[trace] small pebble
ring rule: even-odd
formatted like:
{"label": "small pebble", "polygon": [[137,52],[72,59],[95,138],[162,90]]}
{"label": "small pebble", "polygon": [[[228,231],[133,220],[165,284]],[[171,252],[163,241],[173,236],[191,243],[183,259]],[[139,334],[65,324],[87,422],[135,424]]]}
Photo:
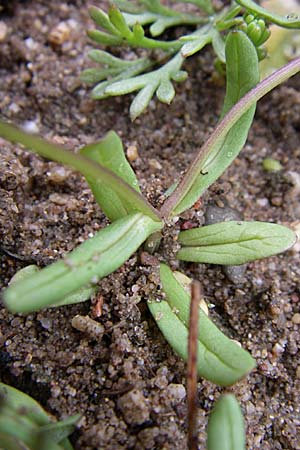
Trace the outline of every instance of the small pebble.
{"label": "small pebble", "polygon": [[58,46],[62,44],[69,39],[71,30],[69,25],[65,22],[61,22],[51,30],[48,36],[48,42],[54,46]]}
{"label": "small pebble", "polygon": [[0,42],[3,42],[5,39],[7,35],[8,29],[8,28],[5,22],[1,21],[0,22]]}
{"label": "small pebble", "polygon": [[181,384],[177,384],[172,383],[167,386],[167,392],[171,399],[173,401],[177,403],[178,403],[183,400],[186,396],[186,391],[185,387]]}
{"label": "small pebble", "polygon": [[28,120],[30,121],[25,121],[22,126],[23,131],[28,132],[26,133],[37,134],[39,133],[39,128],[36,122],[34,121]]}
{"label": "small pebble", "polygon": [[282,198],[277,196],[275,198],[274,196],[271,200],[271,204],[274,206],[281,206],[282,204]]}
{"label": "small pebble", "polygon": [[300,323],[300,313],[295,313],[292,318],[292,322],[295,324],[299,325]]}
{"label": "small pebble", "polygon": [[127,157],[130,162],[136,161],[138,157],[139,157],[137,147],[136,145],[131,145],[127,148],[126,153]]}
{"label": "small pebble", "polygon": [[58,167],[54,167],[49,171],[47,173],[48,179],[53,182],[56,183],[60,183],[66,180],[70,174],[72,172],[62,166],[56,166]]}
{"label": "small pebble", "polygon": [[97,339],[101,339],[104,333],[104,329],[103,325],[92,319],[88,316],[85,316],[77,315],[72,319],[71,323],[74,328],[80,331],[87,333],[91,337]]}
{"label": "small pebble", "polygon": [[282,354],[284,352],[284,348],[278,343],[275,343],[275,344],[272,349],[272,352],[274,356],[278,356]]}
{"label": "small pebble", "polygon": [[149,159],[149,165],[151,169],[156,170],[160,170],[162,169],[162,165],[157,160],[153,158]]}

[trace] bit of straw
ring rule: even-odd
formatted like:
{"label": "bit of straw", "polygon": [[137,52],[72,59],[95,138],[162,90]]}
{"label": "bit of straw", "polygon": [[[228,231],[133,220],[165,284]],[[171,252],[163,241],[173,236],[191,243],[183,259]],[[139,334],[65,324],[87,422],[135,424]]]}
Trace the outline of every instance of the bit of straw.
{"label": "bit of straw", "polygon": [[188,350],[187,382],[187,395],[188,417],[188,446],[189,450],[197,450],[198,446],[196,417],[197,411],[197,344],[199,327],[198,329],[199,309],[200,301],[202,297],[202,291],[200,283],[197,281],[193,281],[191,285],[191,297],[190,310],[189,327]]}

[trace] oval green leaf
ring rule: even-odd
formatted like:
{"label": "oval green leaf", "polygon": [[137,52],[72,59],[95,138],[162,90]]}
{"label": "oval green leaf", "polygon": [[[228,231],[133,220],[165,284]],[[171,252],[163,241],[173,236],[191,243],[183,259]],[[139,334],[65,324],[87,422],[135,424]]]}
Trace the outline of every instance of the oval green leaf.
{"label": "oval green leaf", "polygon": [[284,251],[293,246],[296,241],[296,235],[291,229],[277,224],[253,221],[254,222],[228,221],[180,232],[178,241],[183,247],[177,252],[177,258],[181,260],[205,263],[227,265],[237,265],[271,256]]}
{"label": "oval green leaf", "polygon": [[209,417],[207,432],[207,450],[245,450],[245,438],[244,421],[241,409],[235,397],[231,394],[226,394],[219,399],[215,405]]}
{"label": "oval green leaf", "polygon": [[[227,386],[233,384],[245,375],[255,367],[255,362],[249,353],[241,348],[234,342],[227,337],[220,331],[200,308],[199,317],[198,354],[198,364],[197,369],[199,375],[221,386]],[[178,281],[168,266],[162,264],[160,270],[161,281],[163,289],[166,294],[166,301],[157,302],[153,301],[148,303],[149,308],[158,326],[166,339],[177,354],[187,361],[188,323],[189,319],[190,297],[186,291]]]}
{"label": "oval green leaf", "polygon": [[[115,132],[111,131],[100,141],[86,146],[81,149],[80,153],[103,166],[109,169],[122,179],[138,192],[140,192],[137,179],[133,170],[127,160],[125,156],[121,140]],[[108,184],[103,184],[101,179],[98,180],[86,178],[91,188],[96,200],[101,207],[106,216],[112,221],[116,220],[124,216],[133,211],[132,205],[128,204],[125,199],[121,198]]]}
{"label": "oval green leaf", "polygon": [[75,292],[80,288],[89,284],[95,284],[102,278],[120,267],[137,249],[147,238],[151,234],[162,227],[162,223],[158,223],[140,213],[136,213],[127,216],[116,221],[104,229],[96,233],[94,237],[89,239],[72,251],[63,259],[47,267],[22,281],[14,283],[3,293],[4,301],[8,309],[13,312],[31,312],[61,301],[67,296]]}

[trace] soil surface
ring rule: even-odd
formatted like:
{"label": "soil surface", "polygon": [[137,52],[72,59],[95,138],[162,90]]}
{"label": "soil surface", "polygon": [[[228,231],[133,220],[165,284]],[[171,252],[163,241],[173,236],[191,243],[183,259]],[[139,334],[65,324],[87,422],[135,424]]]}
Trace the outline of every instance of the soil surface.
{"label": "soil surface", "polygon": [[[77,430],[71,437],[75,449],[186,449],[186,365],[173,352],[160,333],[146,307],[147,294],[154,291],[156,280],[155,259],[139,251],[124,266],[99,283],[98,293],[92,301],[26,315],[12,315],[2,306],[0,310],[0,348],[1,380],[30,394],[59,419],[79,412],[83,415]],[[90,88],[79,81],[80,71],[91,65],[86,55],[91,46],[84,31],[92,25],[87,12],[88,1],[36,0],[21,2],[11,0],[1,14],[0,20],[7,28],[0,44],[0,108],[3,116],[75,151],[83,145],[101,138],[108,130],[113,129],[121,136],[125,149],[135,146],[139,154],[131,162],[144,193],[155,206],[159,205],[164,192],[188,165],[196,151],[216,124],[225,88],[214,72],[212,54],[208,50],[187,61],[188,81],[176,86],[177,95],[170,107],[153,100],[147,112],[133,124],[128,115],[131,96],[96,102],[89,99]],[[299,449],[300,403],[299,319],[300,295],[299,246],[284,254],[249,264],[241,282],[233,284],[217,266],[177,263],[167,245],[155,256],[202,282],[212,318],[228,336],[237,340],[256,358],[257,368],[246,378],[231,388],[241,403],[246,420],[248,449],[256,450]],[[1,285],[6,287],[14,272],[34,262],[42,267],[61,257],[108,223],[82,176],[1,140],[0,149],[0,231]],[[296,76],[261,101],[246,145],[240,156],[219,181],[205,194],[198,206],[178,221],[178,228],[187,221],[202,225],[207,204],[225,202],[249,220],[264,220],[293,226],[300,221],[300,140],[300,77]],[[204,449],[207,418],[213,403],[223,390],[204,380],[198,380],[198,414],[199,448]],[[72,328],[71,321],[76,314],[87,315],[99,322],[106,330],[102,338]],[[282,170],[273,174],[263,171],[262,162],[265,157],[276,158],[282,165]],[[57,27],[62,21],[68,32],[57,34]]]}

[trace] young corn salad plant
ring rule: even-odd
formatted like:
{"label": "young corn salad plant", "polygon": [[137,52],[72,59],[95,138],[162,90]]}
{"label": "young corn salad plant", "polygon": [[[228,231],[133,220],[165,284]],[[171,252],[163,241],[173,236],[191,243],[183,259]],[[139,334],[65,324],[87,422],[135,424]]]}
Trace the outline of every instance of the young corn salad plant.
{"label": "young corn salad plant", "polygon": [[[47,307],[73,303],[87,299],[99,280],[116,270],[146,241],[148,248],[155,248],[163,244],[162,233],[168,234],[171,226],[176,226],[176,217],[191,207],[203,193],[228,167],[238,155],[244,144],[254,116],[256,102],[275,87],[300,71],[300,57],[294,60],[259,83],[258,56],[256,46],[243,30],[228,32],[225,44],[227,85],[222,117],[212,134],[197,154],[193,162],[159,210],[153,207],[141,193],[136,176],[125,158],[121,141],[115,132],[109,132],[100,142],[85,146],[76,154],[36,136],[30,135],[10,124],[0,121],[0,136],[9,141],[20,144],[43,157],[65,164],[80,172],[87,180],[97,201],[112,223],[60,260],[41,270],[29,268],[15,279],[5,291],[3,296],[6,307],[13,313],[26,313]],[[264,222],[226,221],[178,233],[179,250],[176,256],[179,260],[224,265],[237,265],[276,254],[288,249],[295,243],[296,237],[293,231],[283,226]],[[250,372],[255,366],[255,362],[249,353],[227,337],[216,327],[201,308],[199,312],[198,355],[197,371],[199,375],[221,386],[230,386]],[[165,261],[159,267],[161,289],[165,296],[154,292],[148,303],[151,314],[168,342],[182,358],[187,359],[188,320],[190,296],[182,275],[172,271]],[[209,434],[222,432],[229,443],[232,436],[232,420],[242,424],[241,412],[231,397],[225,397],[216,407],[209,424]],[[208,439],[209,450],[218,449],[213,440]],[[242,449],[244,445],[242,437],[237,446],[228,448]]]}
{"label": "young corn salad plant", "polygon": [[[117,57],[103,50],[94,49],[89,52],[90,59],[101,66],[87,69],[82,74],[82,80],[91,84],[96,84],[92,91],[92,98],[99,99],[139,91],[130,106],[130,115],[133,121],[146,109],[155,93],[159,101],[170,104],[175,94],[173,83],[184,81],[188,75],[182,68],[186,58],[202,50],[207,45],[211,43],[217,58],[216,64],[220,71],[227,60],[225,50],[226,34],[231,30],[241,30],[245,32],[254,45],[259,61],[267,55],[264,45],[270,35],[269,24],[291,29],[300,28],[300,18],[292,13],[286,16],[281,16],[266,9],[251,0],[233,0],[229,6],[217,11],[210,0],[183,0],[183,2],[193,4],[196,10],[191,13],[182,12],[178,9],[164,6],[160,0],[139,0],[135,2],[120,0],[114,0],[107,13],[93,5],[90,9],[90,15],[98,28],[89,30],[88,35],[95,43],[112,48],[126,46],[135,49],[143,49],[143,56],[128,60]],[[179,25],[193,26],[197,29],[172,40],[159,39],[166,30]],[[147,49],[148,55],[144,56]]]}

